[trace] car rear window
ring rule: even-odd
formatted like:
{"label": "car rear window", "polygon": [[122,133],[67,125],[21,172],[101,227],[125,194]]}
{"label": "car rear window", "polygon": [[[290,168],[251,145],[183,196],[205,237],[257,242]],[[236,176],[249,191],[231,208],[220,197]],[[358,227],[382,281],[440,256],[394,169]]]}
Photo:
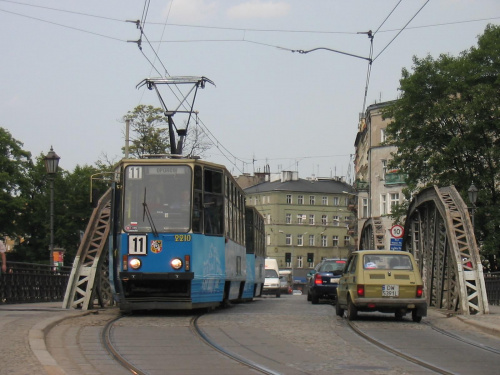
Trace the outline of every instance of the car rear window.
{"label": "car rear window", "polygon": [[413,270],[413,268],[410,257],[406,255],[398,254],[393,255],[391,254],[376,254],[372,255],[364,255],[363,261],[364,269],[400,270]]}
{"label": "car rear window", "polygon": [[343,270],[343,269],[345,265],[345,261],[338,261],[333,262],[325,262],[322,266],[321,264],[319,271],[317,272],[330,272],[339,270]]}

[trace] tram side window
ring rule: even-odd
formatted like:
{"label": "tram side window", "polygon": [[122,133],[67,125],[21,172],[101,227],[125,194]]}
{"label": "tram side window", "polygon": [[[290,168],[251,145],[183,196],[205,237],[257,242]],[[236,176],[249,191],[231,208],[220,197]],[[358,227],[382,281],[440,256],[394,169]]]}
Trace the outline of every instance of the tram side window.
{"label": "tram side window", "polygon": [[195,166],[194,173],[194,188],[193,205],[192,224],[192,228],[193,232],[197,233],[201,233],[203,230],[203,208],[202,204],[203,200],[203,195],[202,191],[203,187],[203,177],[202,168],[199,166]]}
{"label": "tram side window", "polygon": [[223,203],[224,201],[222,193],[223,180],[223,176],[221,172],[207,169],[205,169],[204,174],[204,217],[205,233],[215,235],[223,235]]}

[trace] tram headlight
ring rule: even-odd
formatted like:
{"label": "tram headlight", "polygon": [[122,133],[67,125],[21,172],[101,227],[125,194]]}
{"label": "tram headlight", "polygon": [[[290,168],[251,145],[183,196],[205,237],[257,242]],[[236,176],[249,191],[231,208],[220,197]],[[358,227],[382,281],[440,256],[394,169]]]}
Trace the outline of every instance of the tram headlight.
{"label": "tram headlight", "polygon": [[129,264],[132,269],[136,270],[140,268],[142,264],[141,260],[137,258],[133,258],[129,260]]}
{"label": "tram headlight", "polygon": [[173,258],[170,263],[173,269],[178,270],[182,267],[183,263],[181,259],[177,258]]}

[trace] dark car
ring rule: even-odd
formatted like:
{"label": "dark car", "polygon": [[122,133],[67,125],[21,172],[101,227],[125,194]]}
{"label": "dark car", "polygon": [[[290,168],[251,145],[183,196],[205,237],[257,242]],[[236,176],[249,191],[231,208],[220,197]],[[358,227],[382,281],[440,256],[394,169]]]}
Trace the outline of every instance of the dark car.
{"label": "dark car", "polygon": [[327,299],[335,302],[337,298],[337,290],[338,282],[346,262],[346,260],[340,259],[325,259],[320,262],[310,274],[308,280],[308,289],[307,300],[312,302],[312,304],[318,304],[320,299]]}

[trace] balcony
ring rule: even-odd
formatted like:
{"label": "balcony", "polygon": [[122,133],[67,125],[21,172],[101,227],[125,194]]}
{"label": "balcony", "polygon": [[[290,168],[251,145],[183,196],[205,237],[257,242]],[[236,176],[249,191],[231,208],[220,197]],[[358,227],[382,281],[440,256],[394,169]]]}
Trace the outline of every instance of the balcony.
{"label": "balcony", "polygon": [[406,180],[408,176],[406,173],[401,173],[398,171],[395,172],[390,172],[386,173],[385,178],[385,185],[387,185],[406,184]]}

